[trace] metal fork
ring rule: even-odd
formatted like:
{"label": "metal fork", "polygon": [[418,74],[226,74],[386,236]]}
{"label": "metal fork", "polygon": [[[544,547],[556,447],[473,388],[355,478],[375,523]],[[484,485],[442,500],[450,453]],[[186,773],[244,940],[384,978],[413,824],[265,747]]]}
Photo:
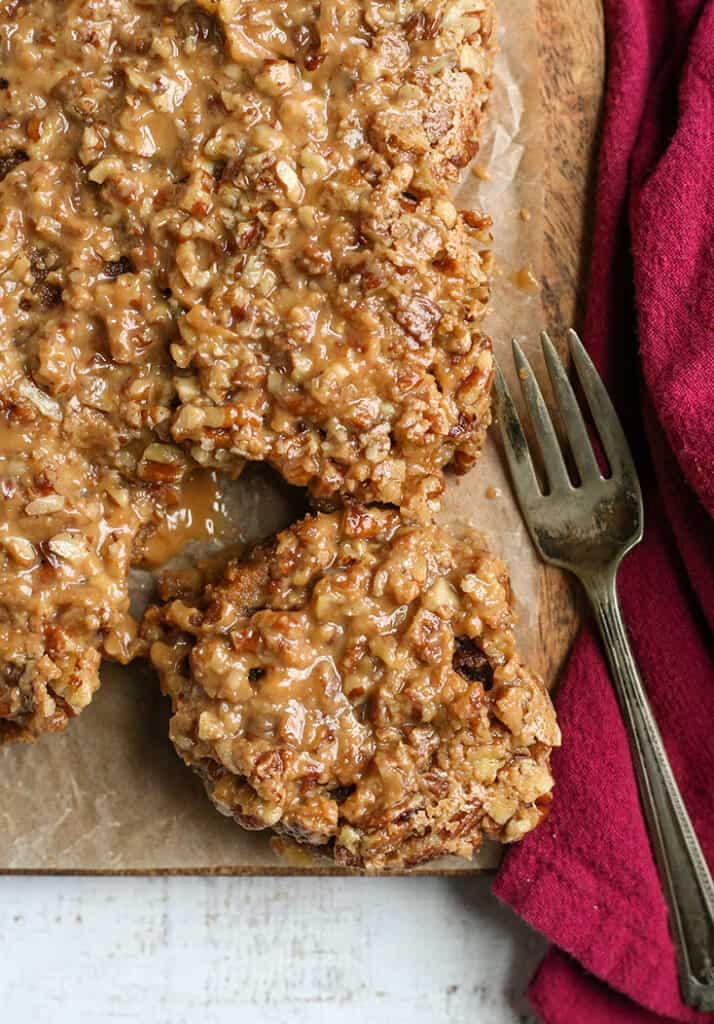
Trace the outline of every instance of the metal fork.
{"label": "metal fork", "polygon": [[541,491],[517,410],[498,366],[494,384],[496,409],[515,491],[534,545],[544,560],[568,570],[579,578],[590,600],[599,627],[629,737],[645,819],[669,908],[683,1002],[702,1011],[714,1011],[714,885],[668,761],[627,636],[616,591],[616,574],[622,558],[643,536],[643,510],[639,481],[626,438],[604,385],[575,332],[570,330],[567,337],[573,362],[612,473],[606,478],[601,474],[576,397],[556,350],[545,331],[541,336],[543,354],[580,482],[571,481],[554,426],[534,374],[518,343],[513,340],[513,352],[522,390],[538,442],[547,479],[547,494]]}

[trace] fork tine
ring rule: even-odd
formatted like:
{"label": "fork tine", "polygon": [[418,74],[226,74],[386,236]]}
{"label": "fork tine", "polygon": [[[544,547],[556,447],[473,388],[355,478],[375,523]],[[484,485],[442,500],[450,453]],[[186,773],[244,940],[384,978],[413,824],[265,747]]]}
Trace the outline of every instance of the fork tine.
{"label": "fork tine", "polygon": [[533,371],[518,342],[514,338],[512,344],[514,359],[521,383],[521,388],[528,407],[542,455],[551,492],[566,490],[571,487],[559,442],[549,413]]}
{"label": "fork tine", "polygon": [[547,333],[541,332],[541,345],[557,403],[566,431],[571,450],[582,482],[598,478],[600,473],[585,423],[572,387],[559,356]]}
{"label": "fork tine", "polygon": [[567,332],[568,342],[579,380],[586,398],[613,475],[626,475],[636,481],[637,475],[629,446],[618,416],[601,379],[576,332],[572,329]]}
{"label": "fork tine", "polygon": [[527,443],[516,408],[507,385],[499,367],[496,362],[493,386],[501,433],[513,484],[522,507],[526,507],[535,500],[541,497],[537,479]]}

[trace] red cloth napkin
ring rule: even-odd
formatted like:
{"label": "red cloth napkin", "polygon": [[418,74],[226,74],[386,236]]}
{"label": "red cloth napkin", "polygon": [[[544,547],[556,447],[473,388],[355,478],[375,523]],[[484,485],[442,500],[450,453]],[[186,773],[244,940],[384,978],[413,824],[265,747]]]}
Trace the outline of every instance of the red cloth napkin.
{"label": "red cloth napkin", "polygon": [[[585,340],[621,412],[642,478],[646,519],[645,540],[624,561],[619,577],[620,595],[633,646],[675,772],[709,865],[714,867],[714,664],[710,634],[714,619],[713,530],[714,500],[714,0],[605,0],[609,66]],[[556,702],[565,740],[552,759],[557,785],[551,818],[508,855],[495,884],[495,892],[554,943],[529,988],[534,1007],[547,1024],[654,1024],[659,1021],[714,1021],[714,1014],[700,1014],[681,1004],[666,909],[640,809],[627,740],[599,642],[591,628],[586,628],[572,655]]]}

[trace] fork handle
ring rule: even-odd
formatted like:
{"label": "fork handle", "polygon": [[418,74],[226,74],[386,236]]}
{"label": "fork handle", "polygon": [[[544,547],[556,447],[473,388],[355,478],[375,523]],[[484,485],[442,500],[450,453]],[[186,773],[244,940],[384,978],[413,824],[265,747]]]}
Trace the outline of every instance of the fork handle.
{"label": "fork handle", "polygon": [[651,843],[668,903],[682,997],[685,1003],[703,1012],[714,1010],[714,885],[670,765],[628,640],[617,595],[615,567],[611,572],[583,580],[600,628],[617,694],[629,735],[640,795]]}

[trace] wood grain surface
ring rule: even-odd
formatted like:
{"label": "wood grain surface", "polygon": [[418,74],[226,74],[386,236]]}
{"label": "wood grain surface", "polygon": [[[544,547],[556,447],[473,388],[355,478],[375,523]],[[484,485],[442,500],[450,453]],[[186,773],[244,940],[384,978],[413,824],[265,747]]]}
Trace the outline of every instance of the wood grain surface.
{"label": "wood grain surface", "polygon": [[[582,328],[594,202],[595,164],[602,104],[605,66],[604,30],[601,0],[538,0],[542,98],[546,114],[545,247],[543,263],[542,292],[544,320],[562,353],[564,332],[569,327]],[[544,566],[541,584],[540,625],[542,663],[538,666],[549,686],[556,685],[579,625],[584,605],[574,578],[555,569]]]}
{"label": "wood grain surface", "polygon": [[196,1024],[248,1024],[526,1024],[526,1003],[521,994],[545,950],[545,941],[490,894],[490,878],[462,878],[228,878],[0,878],[0,948],[9,951],[0,961],[1,1018],[8,1024],[27,1024],[45,1019],[53,1024]]}

